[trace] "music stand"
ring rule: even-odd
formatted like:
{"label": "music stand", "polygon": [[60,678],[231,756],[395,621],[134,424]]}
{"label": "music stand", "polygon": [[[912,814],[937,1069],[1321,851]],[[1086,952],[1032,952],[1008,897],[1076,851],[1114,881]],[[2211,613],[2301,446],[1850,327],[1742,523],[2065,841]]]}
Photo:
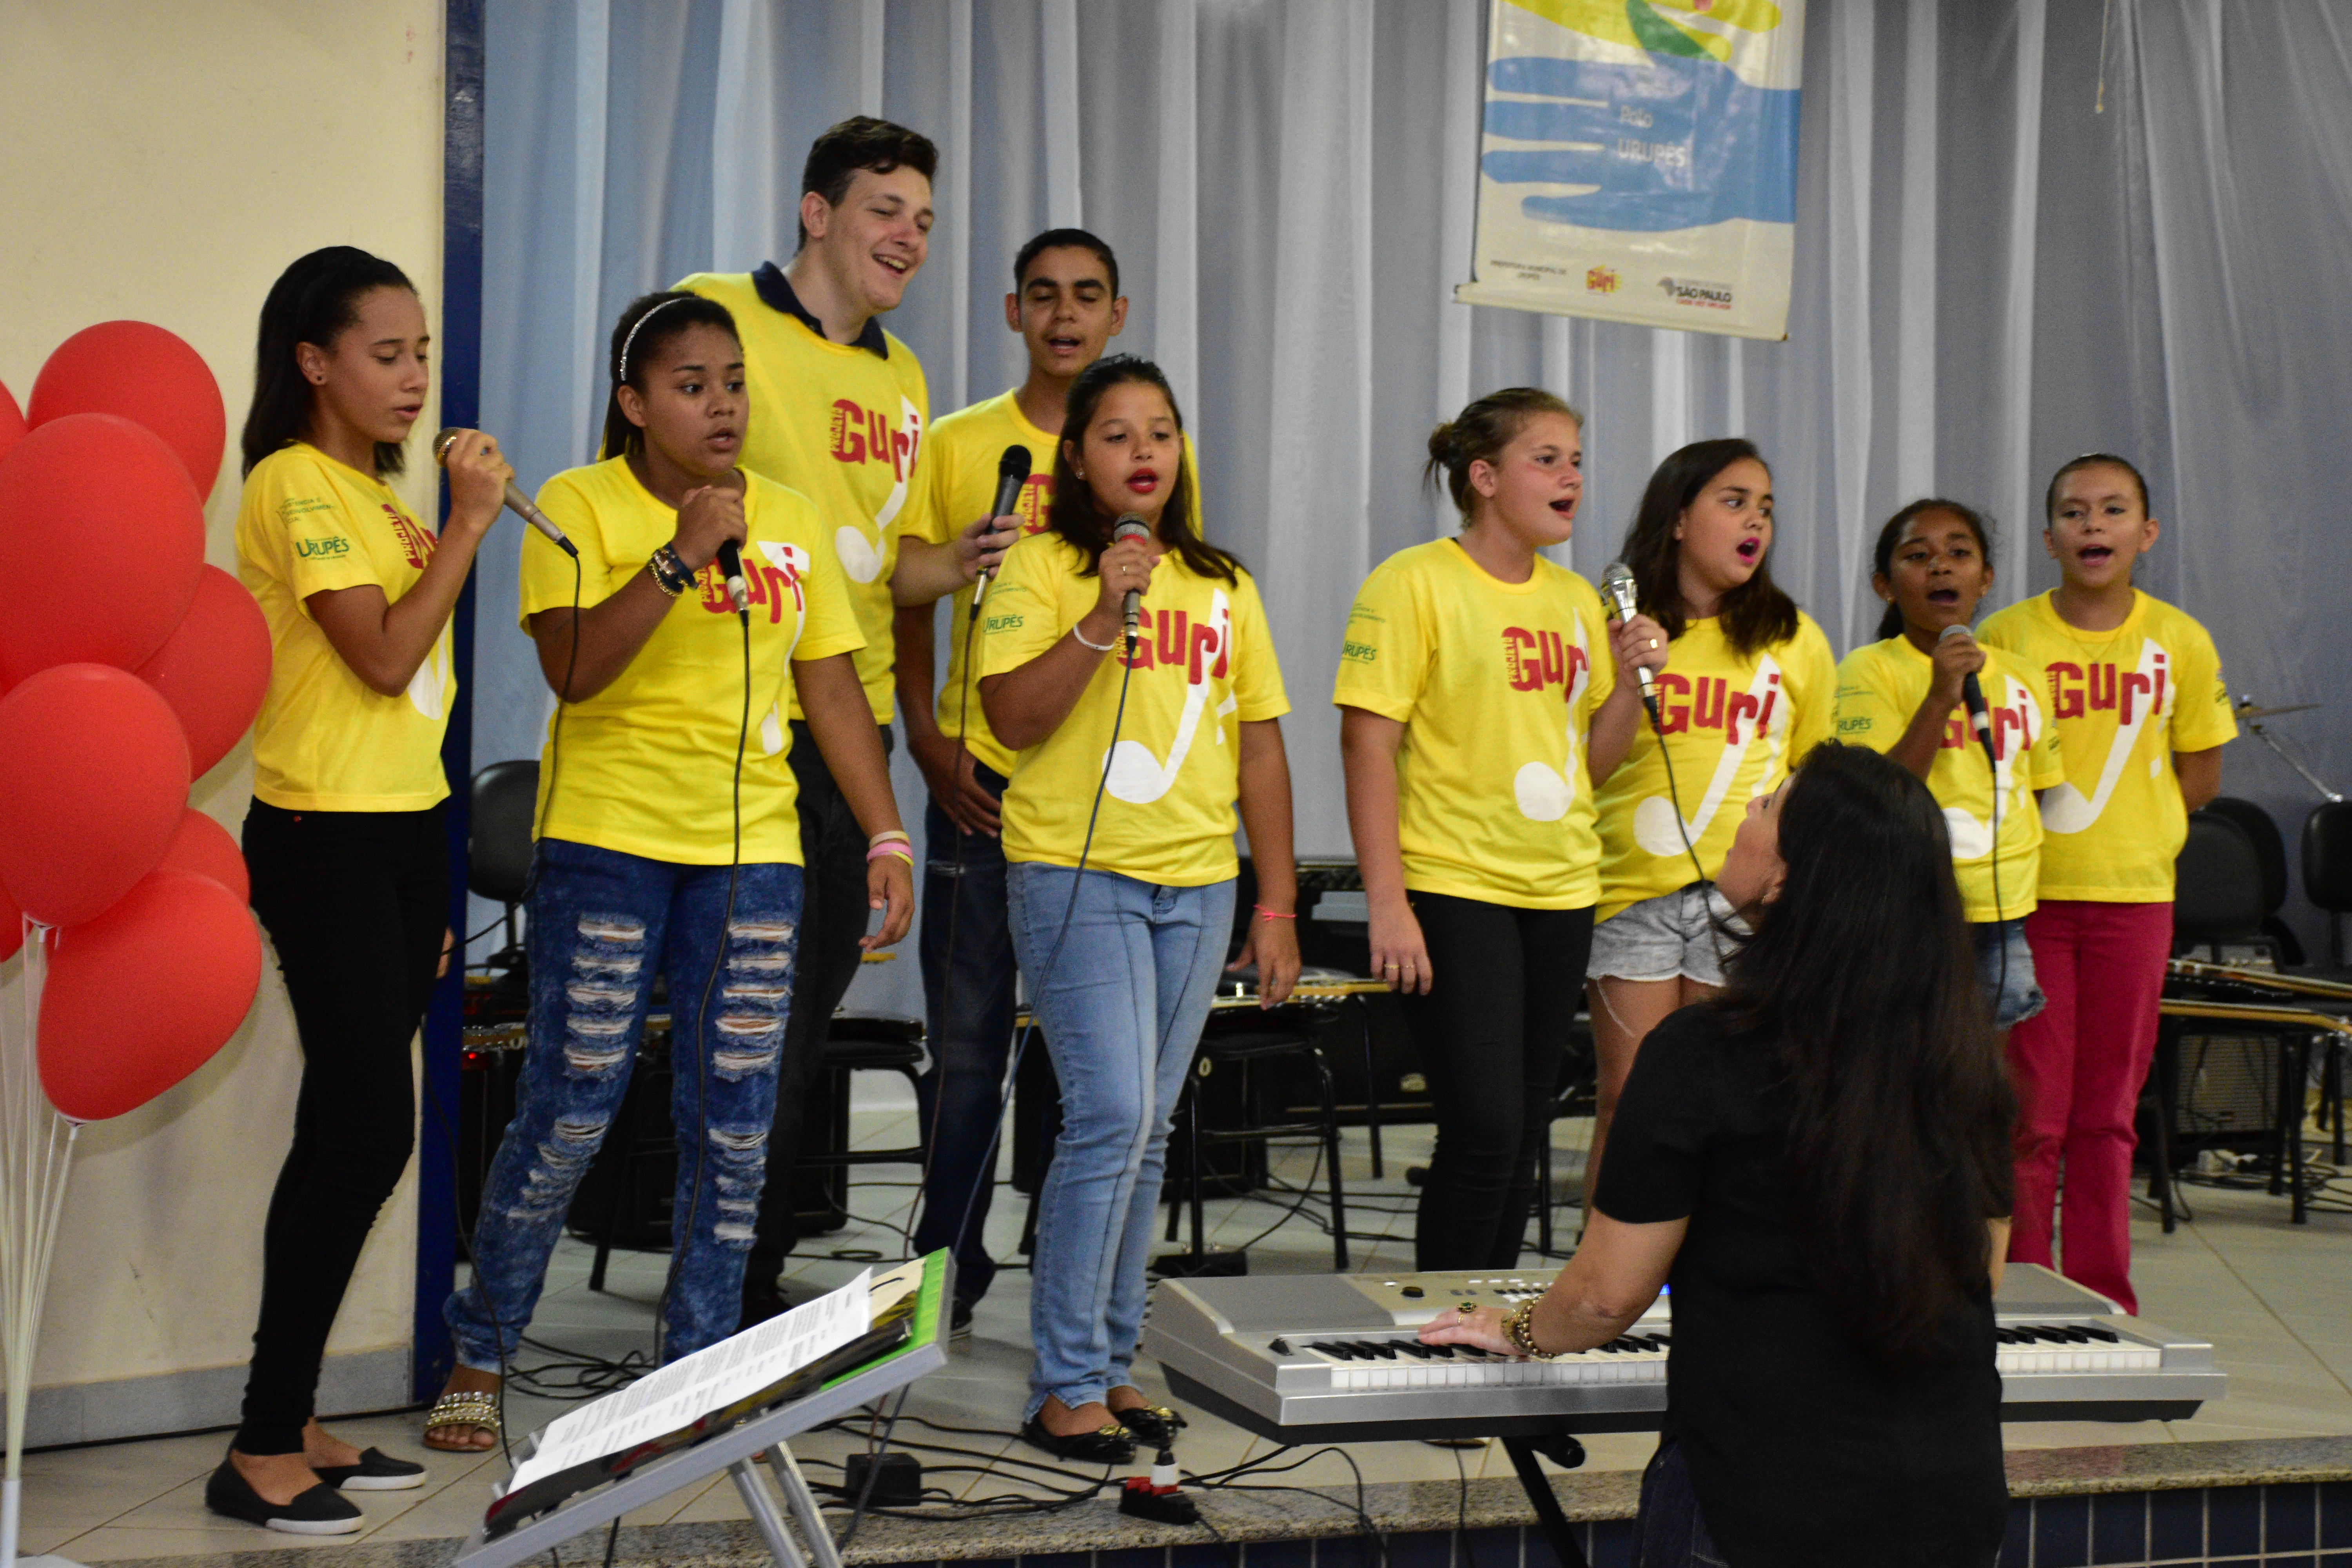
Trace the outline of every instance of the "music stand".
{"label": "music stand", "polygon": [[[461,1547],[451,1568],[509,1568],[674,1492],[728,1471],[779,1568],[842,1568],[842,1560],[814,1495],[784,1441],[898,1390],[945,1364],[951,1261],[945,1250],[927,1256],[908,1340],[892,1351],[816,1390],[701,1442],[651,1461],[618,1481],[578,1494],[491,1540],[478,1525]],[[755,1465],[764,1456],[808,1545],[806,1556],[795,1547]]]}

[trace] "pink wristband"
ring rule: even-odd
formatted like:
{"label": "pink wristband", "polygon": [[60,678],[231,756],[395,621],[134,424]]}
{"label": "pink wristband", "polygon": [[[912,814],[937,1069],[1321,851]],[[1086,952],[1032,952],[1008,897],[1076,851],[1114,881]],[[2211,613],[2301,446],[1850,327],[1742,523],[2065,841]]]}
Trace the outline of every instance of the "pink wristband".
{"label": "pink wristband", "polygon": [[913,858],[910,846],[906,839],[892,839],[872,846],[866,853],[866,859],[869,862],[887,855],[895,855],[911,865]]}
{"label": "pink wristband", "polygon": [[1285,912],[1273,910],[1261,904],[1254,905],[1255,911],[1262,918],[1269,920],[1290,920],[1294,921],[1297,918],[1295,912]]}

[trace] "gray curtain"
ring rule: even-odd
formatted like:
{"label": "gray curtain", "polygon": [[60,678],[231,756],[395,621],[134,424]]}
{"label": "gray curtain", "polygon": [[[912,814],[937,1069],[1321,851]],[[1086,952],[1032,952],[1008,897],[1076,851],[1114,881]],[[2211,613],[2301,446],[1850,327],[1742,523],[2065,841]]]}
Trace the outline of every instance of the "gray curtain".
{"label": "gray curtain", "polygon": [[[626,300],[698,268],[745,268],[790,251],[800,159],[815,132],[848,112],[880,112],[928,132],[943,149],[931,258],[888,324],[921,355],[941,415],[1017,380],[1023,358],[998,309],[1017,245],[1045,226],[1082,223],[1117,247],[1133,314],[1120,346],[1168,366],[1201,450],[1207,527],[1259,574],[1297,712],[1288,722],[1302,854],[1348,852],[1330,688],[1345,603],[1371,563],[1451,524],[1418,478],[1427,428],[1477,393],[1518,382],[1550,386],[1587,413],[1589,489],[1568,562],[1591,576],[1612,558],[1651,467],[1684,441],[1733,432],[1756,438],[1774,468],[1780,523],[1773,569],[1844,650],[1875,628],[1866,552],[1883,518],[1913,496],[1944,493],[1989,510],[1998,525],[1996,606],[2055,581],[2039,542],[2041,489],[2058,462],[2102,447],[2140,462],[2165,531],[2139,580],[2212,628],[2233,690],[2327,706],[2273,727],[2331,784],[2352,780],[2346,694],[2352,527],[2339,521],[2340,382],[2352,356],[2352,25],[2337,8],[2205,0],[1816,0],[1807,24],[1795,289],[1786,342],[1766,344],[1453,305],[1468,262],[1485,6],[1466,0],[501,0],[490,8],[483,412],[530,482],[587,458],[603,401],[603,339]],[[512,550],[491,550],[482,561],[475,742],[479,762],[537,752],[548,698],[515,623]],[[2228,749],[2224,789],[2267,805],[2293,845],[2315,794],[2255,741]],[[920,1011],[909,958],[861,980],[860,1002]],[[2326,940],[2298,887],[2287,911],[2310,943]],[[901,805],[919,817],[919,779],[901,765]]]}

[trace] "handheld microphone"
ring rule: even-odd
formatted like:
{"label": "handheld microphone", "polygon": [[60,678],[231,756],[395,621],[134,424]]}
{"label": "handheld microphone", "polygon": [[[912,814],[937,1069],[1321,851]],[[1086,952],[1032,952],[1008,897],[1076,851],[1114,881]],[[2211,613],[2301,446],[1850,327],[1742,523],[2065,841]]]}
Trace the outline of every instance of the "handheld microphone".
{"label": "handheld microphone", "polygon": [[[1130,590],[1124,595],[1123,607],[1124,633],[1128,653],[1132,657],[1139,638],[1140,590]],[[1114,527],[1112,537],[1113,542],[1137,537],[1149,538],[1149,528],[1138,514],[1129,513],[1121,516]]]}
{"label": "handheld microphone", "polygon": [[748,616],[749,609],[748,591],[742,567],[739,543],[730,539],[720,541],[714,557],[719,566],[731,600],[739,616]]}
{"label": "handheld microphone", "polygon": [[[509,479],[505,486],[504,505],[515,512],[568,554],[577,559],[579,552],[558,527],[545,516],[513,481]],[[459,427],[441,430],[434,438],[433,448],[436,462],[446,468],[449,453],[458,437],[467,433]]]}
{"label": "handheld microphone", "polygon": [[[1630,569],[1621,561],[1609,565],[1602,574],[1601,587],[1612,601],[1621,623],[1629,621],[1637,612],[1635,582]],[[1660,722],[1660,710],[1654,677],[1648,668],[1636,666],[1643,703],[1655,728]]]}
{"label": "handheld microphone", "polygon": [[[1978,676],[1973,670],[1962,678],[1962,700],[1969,717],[1969,724],[1997,772],[1998,759],[1988,707]],[[1946,626],[1939,636],[1939,643],[1957,635],[1969,635],[1969,628],[1960,623]]]}
{"label": "handheld microphone", "polygon": [[[1010,514],[1032,470],[1032,455],[1025,446],[1016,444],[1005,447],[998,466],[998,482],[990,516],[993,517]],[[993,569],[983,569],[979,574],[972,602],[972,613],[977,616],[993,574]]]}

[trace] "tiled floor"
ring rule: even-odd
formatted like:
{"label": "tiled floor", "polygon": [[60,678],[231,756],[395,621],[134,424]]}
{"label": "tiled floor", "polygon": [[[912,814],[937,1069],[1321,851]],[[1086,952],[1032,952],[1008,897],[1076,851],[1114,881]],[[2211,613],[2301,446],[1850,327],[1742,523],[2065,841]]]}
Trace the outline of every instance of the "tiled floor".
{"label": "tiled floor", "polygon": [[[2135,1219],[2136,1276],[2147,1317],[2216,1341],[2231,1391],[2192,1421],[2128,1426],[2058,1423],[2009,1426],[2012,1448],[2352,1432],[2352,1214],[2315,1213],[2307,1227],[2290,1227],[2285,1202],[2257,1192],[2190,1188],[2198,1217],[2166,1237],[2146,1210]],[[95,1563],[307,1546],[316,1542],[231,1523],[204,1510],[201,1489],[226,1439],[217,1434],[37,1454],[26,1458],[22,1549]],[[1004,1270],[948,1368],[915,1385],[897,1436],[969,1451],[919,1451],[930,1483],[970,1500],[1072,1483],[1017,1461],[1035,1456],[1011,1437],[1028,1373],[1025,1272]],[[646,1348],[667,1255],[615,1254],[605,1294],[587,1290],[588,1248],[564,1242],[532,1333],[549,1344],[604,1358]],[[1402,1174],[1429,1147],[1426,1129],[1390,1129],[1386,1180],[1370,1180],[1367,1140],[1358,1131],[1348,1140],[1349,1218],[1360,1269],[1410,1267],[1412,1194]],[[364,1541],[461,1538],[479,1518],[501,1461],[432,1455],[428,1486],[411,1492],[355,1494],[369,1517]],[[877,1165],[857,1171],[851,1228],[805,1245],[787,1284],[810,1292],[845,1283],[864,1261],[830,1253],[898,1256],[913,1194],[911,1169]],[[1461,1451],[1402,1442],[1354,1445],[1349,1453],[1367,1481],[1508,1475],[1500,1449]],[[1251,1247],[1254,1272],[1315,1271],[1330,1267],[1328,1237],[1301,1215]],[[1198,1415],[1180,1455],[1186,1469],[1202,1473],[1269,1452],[1273,1445]],[[742,1518],[741,1504],[723,1479],[629,1516],[631,1524]],[[1213,1241],[1228,1247],[1259,1236],[1283,1211],[1262,1200],[1223,1200],[1210,1205]],[[420,1457],[415,1415],[334,1422],[352,1441]],[[858,1141],[880,1146],[912,1142],[908,1104],[860,1099]],[[861,1434],[819,1433],[793,1445],[815,1481],[839,1479],[835,1460],[865,1444]],[[1652,1438],[1614,1435],[1587,1439],[1590,1468],[1632,1468],[1646,1462]],[[1357,1473],[1338,1455],[1325,1455],[1282,1479],[1315,1488],[1351,1486]],[[1003,1189],[989,1231],[997,1257],[1013,1255],[1024,1204]],[[508,1400],[509,1427],[519,1434],[544,1423],[566,1406],[517,1393]],[[1573,1173],[1581,1128],[1564,1121],[1555,1130],[1564,1173]],[[1306,1153],[1279,1157],[1276,1170],[1295,1182],[1308,1173]],[[898,1080],[875,1078],[858,1087],[887,1096]],[[944,1434],[919,1426],[919,1419],[986,1433]],[[1138,1369],[1145,1387],[1160,1392],[1149,1363]],[[1560,1209],[1563,1245],[1578,1216]],[[555,1359],[531,1351],[524,1365]]]}

